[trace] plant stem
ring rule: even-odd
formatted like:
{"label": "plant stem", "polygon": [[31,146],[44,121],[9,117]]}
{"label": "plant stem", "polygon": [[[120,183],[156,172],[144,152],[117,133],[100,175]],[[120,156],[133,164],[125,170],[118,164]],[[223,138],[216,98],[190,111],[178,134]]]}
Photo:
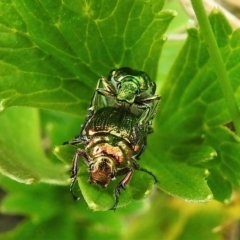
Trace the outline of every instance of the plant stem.
{"label": "plant stem", "polygon": [[224,63],[221,55],[213,32],[209,21],[207,16],[203,5],[202,0],[191,0],[192,5],[198,20],[201,30],[204,40],[205,38],[206,45],[208,49],[209,54],[215,68],[215,71],[217,75],[219,83],[221,88],[231,117],[236,130],[236,132],[240,137],[240,112],[236,101],[234,95],[230,82],[228,78]]}

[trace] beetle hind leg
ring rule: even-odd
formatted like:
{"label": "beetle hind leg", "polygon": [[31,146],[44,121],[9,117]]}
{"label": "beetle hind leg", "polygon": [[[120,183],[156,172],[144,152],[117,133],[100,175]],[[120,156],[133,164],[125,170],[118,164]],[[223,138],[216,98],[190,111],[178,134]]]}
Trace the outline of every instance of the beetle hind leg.
{"label": "beetle hind leg", "polygon": [[158,181],[157,177],[151,172],[148,170],[144,168],[141,168],[139,164],[134,160],[133,161],[133,165],[136,170],[140,171],[145,172],[152,176],[154,180],[154,184],[156,184]]}

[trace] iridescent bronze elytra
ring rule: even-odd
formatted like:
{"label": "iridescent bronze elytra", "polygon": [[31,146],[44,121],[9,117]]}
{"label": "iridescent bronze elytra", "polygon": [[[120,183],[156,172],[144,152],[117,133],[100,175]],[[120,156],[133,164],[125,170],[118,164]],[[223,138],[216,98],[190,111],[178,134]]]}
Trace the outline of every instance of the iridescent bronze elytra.
{"label": "iridescent bronze elytra", "polygon": [[[70,186],[70,190],[74,198],[78,199],[73,192],[73,187],[77,177],[79,165],[79,157],[82,157],[83,161],[87,164],[89,172],[89,182],[94,183],[106,188],[111,180],[114,180],[117,176],[124,175],[122,179],[118,184],[114,192],[115,202],[111,209],[116,210],[119,200],[119,195],[129,182],[133,174],[133,170],[138,170],[143,171],[149,174],[153,177],[155,182],[157,182],[156,177],[149,171],[140,167],[137,161],[145,148],[147,136],[151,132],[151,122],[156,112],[158,103],[160,97],[151,95],[156,91],[154,86],[154,91],[150,89],[140,90],[134,95],[130,90],[136,88],[128,88],[126,84],[124,87],[128,89],[128,93],[123,100],[119,100],[117,96],[124,96],[119,92],[115,92],[115,85],[110,82],[106,90],[98,88],[100,80],[90,105],[89,112],[83,125],[79,136],[68,143],[74,145],[81,145],[74,156],[72,164],[71,173],[72,182]],[[138,73],[144,74],[133,69],[132,72],[137,75],[129,76],[127,82],[131,83],[130,78],[131,76],[135,85],[140,86]],[[122,76],[121,69],[120,73],[112,72],[110,76]]]}

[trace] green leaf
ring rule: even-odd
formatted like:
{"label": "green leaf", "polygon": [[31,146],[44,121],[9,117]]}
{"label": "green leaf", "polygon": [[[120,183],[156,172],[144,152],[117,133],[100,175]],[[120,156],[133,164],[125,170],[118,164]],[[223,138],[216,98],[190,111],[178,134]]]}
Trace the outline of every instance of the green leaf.
{"label": "green leaf", "polygon": [[[149,141],[148,148],[146,152],[146,158],[143,154],[140,164],[145,168],[147,168],[151,171],[157,176],[159,183],[156,185],[166,192],[170,194],[184,199],[188,201],[199,202],[208,201],[213,197],[211,192],[207,184],[206,179],[209,173],[207,169],[200,168],[195,166],[200,161],[207,161],[213,159],[215,155],[215,151],[211,148],[207,146],[204,146],[196,148],[196,146],[188,144],[189,147],[183,146],[180,152],[180,145],[178,151],[173,150],[168,150],[166,145],[168,144],[170,140],[164,143],[164,139],[160,139],[160,136],[157,134],[159,136],[158,141]],[[174,147],[174,141],[172,141],[172,147]]]}
{"label": "green leaf", "polygon": [[232,195],[232,187],[229,181],[227,181],[218,171],[218,167],[215,171],[215,169],[212,169],[210,174],[207,180],[207,182],[214,196],[215,200],[217,200],[224,203],[229,203],[230,200]]}
{"label": "green leaf", "polygon": [[[191,27],[188,31],[188,37],[171,70],[161,92],[162,92],[162,104],[156,117],[155,128],[158,141],[153,143],[149,142],[148,150],[155,154],[149,164],[155,163],[151,169],[158,169],[158,176],[165,178],[161,188],[168,192],[186,199],[203,199],[203,195],[207,196],[207,185],[203,171],[208,168],[213,173],[210,177],[209,186],[213,193],[215,198],[221,201],[226,201],[230,196],[231,190],[229,183],[239,187],[239,177],[238,150],[240,146],[238,138],[232,133],[222,126],[231,120],[229,113],[214,71],[206,47],[198,30]],[[237,38],[239,35],[239,30],[233,32],[226,19],[220,11],[214,10],[209,16],[222,56],[224,60],[231,84],[236,93],[238,92],[240,71],[238,58],[239,54],[239,42]],[[187,188],[176,188],[170,186],[170,184],[185,182],[189,183],[188,187],[193,187],[195,196],[191,195]],[[214,160],[204,163],[209,155],[209,160],[217,156]],[[166,167],[169,166],[169,169],[167,174]],[[221,187],[222,193],[218,193]],[[195,176],[198,176],[194,182]],[[198,192],[197,189],[203,189]],[[223,184],[222,189],[220,184]]]}
{"label": "green leaf", "polygon": [[0,96],[2,108],[13,106],[29,106],[66,112],[79,116],[84,115],[97,80],[102,75],[106,76],[111,69],[121,66],[129,66],[147,71],[152,77],[156,78],[157,66],[163,43],[163,35],[175,14],[172,10],[160,12],[164,2],[155,0],[150,2],[136,1],[121,1],[115,2],[108,0],[101,0],[96,3],[88,0],[81,4],[74,0],[65,3],[58,1],[40,0],[36,1],[28,0],[12,0],[0,3],[0,12],[3,13],[0,20],[1,47],[0,52]]}
{"label": "green leaf", "polygon": [[[107,75],[111,69],[120,66],[131,66],[138,69],[147,70],[150,75],[155,76],[159,57],[164,41],[163,35],[170,22],[175,15],[173,11],[161,11],[164,1],[154,1],[150,3],[139,1],[116,2],[101,0],[97,5],[93,2],[87,1],[80,5],[75,0],[64,3],[60,1],[51,1],[12,0],[0,3],[0,10],[2,14],[0,20],[1,47],[0,52],[1,59],[0,68],[0,89],[1,109],[12,106],[29,106],[65,112],[84,117],[97,80],[102,74]],[[41,181],[65,184],[67,177],[64,173],[64,168],[50,162],[46,158],[41,150],[39,126],[37,113],[29,113],[24,110],[13,109],[9,112],[2,112],[2,129],[10,129],[2,138],[2,156],[1,173],[23,182]],[[16,141],[27,132],[30,132],[29,137]],[[14,121],[14,128],[10,125]],[[69,154],[67,159],[72,159]],[[23,119],[26,125],[22,125]]]}
{"label": "green leaf", "polygon": [[211,167],[218,171],[221,176],[226,180],[227,180],[232,183],[232,185],[238,188],[240,187],[240,172],[239,155],[240,139],[234,133],[230,132],[227,128],[223,127],[215,127],[217,128],[213,128],[207,133],[206,140],[207,141],[212,144],[218,153],[218,163],[216,167],[216,165],[210,166],[212,165],[208,166]]}
{"label": "green leaf", "polygon": [[[73,201],[66,184],[69,177],[66,173],[70,168],[77,146],[57,146],[53,152],[63,161],[57,163],[51,153],[54,146],[70,139],[79,133],[79,128],[85,118],[88,106],[98,78],[102,75],[107,76],[110,69],[121,66],[128,66],[146,71],[158,84],[159,92],[162,96],[162,102],[154,124],[154,133],[148,136],[148,144],[139,161],[140,166],[152,171],[158,178],[157,186],[169,194],[191,201],[208,201],[212,195],[216,200],[227,203],[231,198],[231,190],[239,187],[239,138],[224,126],[231,121],[201,34],[194,28],[188,29],[188,37],[166,80],[165,75],[181,45],[180,41],[170,42],[157,68],[164,40],[163,34],[175,13],[171,11],[161,11],[164,1],[143,1],[139,0],[119,1],[102,0],[81,2],[77,0],[62,1],[40,0],[1,0],[0,8],[0,109],[5,109],[0,114],[0,172],[21,182],[29,182],[33,180],[46,183],[28,185],[0,176],[0,218],[0,239],[16,240],[21,239],[66,239],[142,239],[221,239],[224,233],[233,233],[239,218],[239,195],[235,194],[230,208],[216,201],[200,204],[189,203],[170,196],[159,190],[153,192],[147,201],[133,202],[148,195],[153,185],[153,178],[144,172],[135,171],[130,183],[120,197],[120,207],[115,213],[104,211],[111,207],[114,202],[113,191],[120,179],[111,182],[106,190],[88,183],[87,167],[80,159],[79,188],[76,183],[75,192],[84,198],[77,202]],[[217,9],[209,16],[238,102],[240,101],[239,75],[239,30],[232,31],[223,15]],[[13,222],[18,219],[16,215],[25,216],[12,231],[4,232],[1,223],[8,224],[2,213],[11,215]],[[37,111],[33,109],[6,108],[14,105],[49,109],[54,111]],[[53,186],[48,183],[64,184],[64,187]],[[78,117],[67,116],[64,112]],[[170,4],[180,4],[176,0]],[[181,27],[177,18],[177,28]],[[103,211],[93,212],[92,209]]]}
{"label": "green leaf", "polygon": [[33,109],[19,108],[12,108],[0,113],[0,132],[2,133],[0,136],[0,143],[1,147],[0,152],[0,172],[5,175],[20,182],[28,183],[28,184],[39,181],[44,182],[58,184],[66,184],[67,178],[64,166],[59,164],[54,164],[48,159],[46,157],[41,146],[41,135],[39,125],[38,111]]}
{"label": "green leaf", "polygon": [[14,217],[16,214],[25,217],[15,228],[10,231],[4,232],[0,232],[0,239],[23,239],[30,240],[36,234],[36,239],[39,239],[51,237],[51,239],[57,239],[66,238],[72,240],[78,239],[80,236],[90,240],[92,238],[88,236],[101,236],[112,238],[116,238],[119,234],[118,229],[121,223],[121,221],[117,214],[106,215],[106,212],[94,212],[89,209],[84,201],[75,202],[71,197],[68,191],[66,191],[66,187],[63,188],[45,184],[37,184],[31,185],[21,184],[0,175],[1,187],[8,191],[7,195],[1,200],[1,205],[0,209],[1,213],[10,214]]}
{"label": "green leaf", "polygon": [[[157,65],[163,44],[165,40],[164,33],[176,12],[167,10],[161,11],[163,1],[144,2],[138,1],[119,2],[101,1],[97,5],[92,2],[85,2],[80,6],[73,0],[67,3],[38,0],[34,2],[28,0],[10,1],[0,3],[3,14],[0,19],[0,33],[2,33],[0,54],[1,58],[0,75],[0,87],[1,109],[11,106],[31,106],[70,113],[84,118],[97,79],[102,75],[106,76],[110,69],[121,66],[128,66],[146,71],[154,80],[157,72]],[[239,174],[231,174],[231,169],[238,166],[233,156],[228,163],[228,157],[220,152],[222,148],[220,141],[214,141],[213,135],[215,130],[227,141],[234,154],[239,144],[229,131],[221,134],[219,129],[224,124],[231,121],[205,45],[197,29],[189,27],[187,40],[175,62],[161,91],[162,103],[155,121],[155,133],[149,138],[147,150],[141,157],[140,165],[154,173],[159,180],[158,187],[171,194],[192,201],[207,201],[213,196],[208,186],[218,196],[217,186],[213,184],[215,175],[235,185],[239,185]],[[8,166],[2,165],[2,172],[12,177],[26,175],[17,179],[23,181],[31,179],[50,182],[50,174],[53,181],[64,179],[62,184],[66,183],[67,176],[61,177],[55,175],[64,171],[53,164],[43,163],[47,170],[38,170],[37,176],[35,167],[31,169],[31,178],[26,177],[30,160],[37,155],[24,150],[24,146],[18,146],[19,142],[10,142],[8,138],[4,137],[2,152],[10,156]],[[239,31],[233,32],[221,12],[215,10],[210,16],[211,23],[232,84],[237,95],[239,88],[238,67]],[[81,190],[85,199],[93,209],[105,210],[112,206],[114,183],[105,191],[89,184],[85,165],[80,171],[79,180]],[[127,190],[122,193],[120,206],[126,205],[133,199],[140,199],[150,191],[153,180],[147,174],[136,172]],[[75,150],[68,147],[58,147],[58,156],[69,166]],[[19,172],[9,167],[11,162],[15,162],[16,148],[26,160]],[[215,167],[217,160],[228,166],[220,167],[215,174],[211,176],[211,184],[206,184],[207,172]],[[226,187],[222,196],[216,197],[219,199],[228,198],[230,188]],[[41,159],[45,158],[41,150],[37,150]],[[11,143],[12,152],[9,151]],[[39,165],[43,165],[40,159]]]}
{"label": "green leaf", "polygon": [[56,196],[53,194],[54,190],[53,186],[48,184],[37,184],[31,185],[21,184],[15,181],[10,180],[5,178],[1,175],[0,177],[1,185],[3,188],[8,190],[8,195],[6,196],[1,204],[1,208],[0,209],[2,213],[7,213],[12,215],[16,214],[24,216],[31,216],[32,220],[37,222],[44,221],[49,218],[59,213],[59,206],[52,204],[52,207],[50,203],[56,201]]}

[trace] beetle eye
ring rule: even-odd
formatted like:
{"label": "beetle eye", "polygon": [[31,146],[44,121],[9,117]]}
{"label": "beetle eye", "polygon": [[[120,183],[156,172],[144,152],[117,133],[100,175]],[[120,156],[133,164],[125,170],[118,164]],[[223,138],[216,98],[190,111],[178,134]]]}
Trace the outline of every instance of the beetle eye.
{"label": "beetle eye", "polygon": [[92,171],[94,168],[94,163],[90,163],[89,166],[89,171]]}

